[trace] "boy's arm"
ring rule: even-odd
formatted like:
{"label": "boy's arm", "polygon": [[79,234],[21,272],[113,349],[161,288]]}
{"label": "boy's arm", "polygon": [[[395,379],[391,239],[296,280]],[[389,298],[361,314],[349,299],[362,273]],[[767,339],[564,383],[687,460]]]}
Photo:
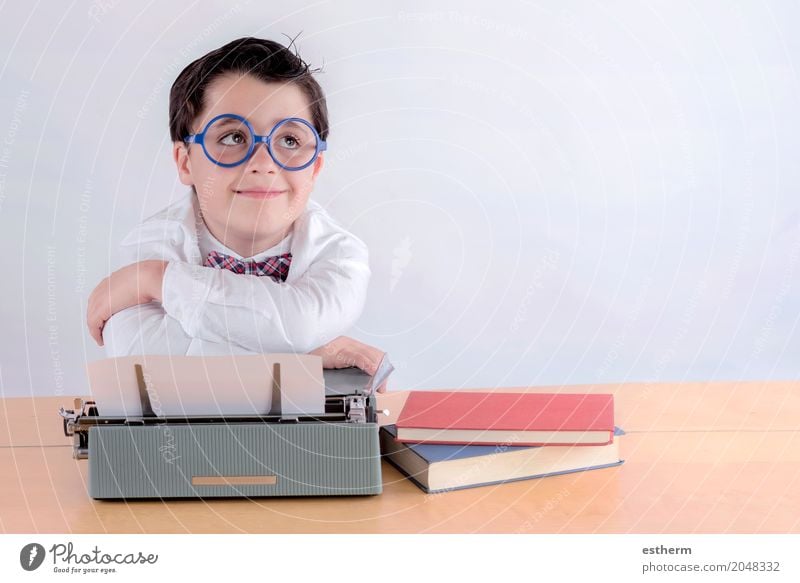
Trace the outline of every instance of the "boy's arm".
{"label": "boy's arm", "polygon": [[318,258],[302,276],[290,283],[278,283],[271,278],[236,274],[227,270],[220,270],[182,262],[170,262],[164,274],[162,302],[165,312],[180,323],[187,335],[214,342],[227,342],[257,353],[284,351],[304,353],[319,347],[347,331],[355,322],[363,311],[370,274],[366,246],[348,245],[348,254],[344,257],[336,253]]}
{"label": "boy's arm", "polygon": [[167,315],[161,304],[161,281],[168,261],[180,261],[184,259],[186,243],[185,233],[179,221],[150,219],[134,228],[121,242],[120,251],[123,267],[101,281],[90,295],[87,310],[87,318],[90,334],[100,346],[104,346],[108,357],[123,356],[133,354],[186,354],[192,341],[177,321]]}
{"label": "boy's arm", "polygon": [[166,314],[161,304],[161,283],[167,262],[162,260],[147,260],[129,265],[113,273],[98,284],[90,296],[87,311],[87,320],[92,337],[105,349],[107,358],[137,354],[187,354],[192,338],[188,337],[178,322]]}
{"label": "boy's arm", "polygon": [[186,355],[193,339],[187,335],[177,321],[167,315],[159,303],[152,302],[127,308],[115,314],[107,321],[102,333],[107,358],[141,354]]}
{"label": "boy's arm", "polygon": [[90,334],[99,345],[103,346],[103,332],[106,322],[113,315],[125,309],[142,304],[146,304],[152,301],[161,301],[161,292],[160,285],[167,262],[162,260],[146,260],[126,266],[114,272],[99,283],[90,294],[87,309],[87,324],[89,328]]}
{"label": "boy's arm", "polygon": [[[279,284],[270,278],[243,275],[182,262],[151,262],[157,269],[147,269],[146,261],[130,265],[114,273],[97,287],[89,302],[89,328],[98,343],[104,346],[108,357],[136,354],[186,354],[193,337],[216,343],[238,346],[252,352],[309,352],[347,331],[362,312],[370,272],[365,262],[338,259],[316,262],[297,282]],[[172,278],[167,277],[162,265],[172,272]]]}

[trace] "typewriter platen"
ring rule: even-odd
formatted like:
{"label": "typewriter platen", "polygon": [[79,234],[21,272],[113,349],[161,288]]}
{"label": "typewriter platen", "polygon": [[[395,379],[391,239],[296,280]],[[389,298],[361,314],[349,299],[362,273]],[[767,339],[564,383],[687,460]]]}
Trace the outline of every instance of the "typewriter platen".
{"label": "typewriter platen", "polygon": [[154,416],[140,366],[136,364],[143,415],[135,417],[106,417],[94,401],[77,399],[73,410],[60,409],[65,434],[73,438],[73,458],[89,460],[89,495],[96,499],[364,495],[381,494],[382,488],[378,427],[375,390],[387,379],[393,368],[385,355],[373,377],[355,368],[323,370],[326,393],[324,414],[309,416],[280,414],[280,365],[275,365],[271,410],[263,415],[203,416]]}

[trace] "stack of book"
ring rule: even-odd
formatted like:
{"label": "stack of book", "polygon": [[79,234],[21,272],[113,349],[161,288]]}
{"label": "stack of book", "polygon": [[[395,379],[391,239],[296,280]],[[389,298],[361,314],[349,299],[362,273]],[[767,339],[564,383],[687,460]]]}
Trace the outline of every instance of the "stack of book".
{"label": "stack of book", "polygon": [[496,393],[472,392],[414,391],[410,394],[395,424],[382,427],[380,432],[381,450],[385,458],[425,491],[431,493],[616,466],[620,464],[617,436],[625,433],[614,425],[613,394]]}

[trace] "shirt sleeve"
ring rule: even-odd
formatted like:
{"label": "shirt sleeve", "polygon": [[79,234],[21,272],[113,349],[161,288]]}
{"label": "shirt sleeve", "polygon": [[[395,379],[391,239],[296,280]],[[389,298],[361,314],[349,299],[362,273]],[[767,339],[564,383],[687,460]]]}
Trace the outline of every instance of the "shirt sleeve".
{"label": "shirt sleeve", "polygon": [[280,352],[306,353],[345,333],[356,321],[363,310],[370,274],[366,246],[359,240],[341,233],[325,253],[321,253],[302,276],[291,282],[276,282],[271,277],[236,274],[228,270],[215,269],[178,261],[170,262],[165,272],[162,293],[162,303],[167,314],[178,321],[187,335],[214,342],[229,342],[255,353]]}
{"label": "shirt sleeve", "polygon": [[160,304],[152,302],[131,307],[114,314],[106,323],[103,330],[103,336],[105,352],[108,358],[140,354],[177,355],[186,355],[193,339],[188,336],[178,322],[167,315]]}

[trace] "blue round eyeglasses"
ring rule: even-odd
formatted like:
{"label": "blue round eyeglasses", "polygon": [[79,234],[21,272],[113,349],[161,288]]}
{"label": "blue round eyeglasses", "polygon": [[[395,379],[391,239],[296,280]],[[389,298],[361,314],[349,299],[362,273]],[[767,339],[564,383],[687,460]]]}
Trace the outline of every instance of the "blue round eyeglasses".
{"label": "blue round eyeglasses", "polygon": [[289,171],[298,171],[308,167],[315,161],[321,152],[327,150],[327,144],[309,122],[301,118],[287,118],[280,121],[275,125],[268,135],[257,135],[249,121],[244,117],[234,114],[221,114],[209,121],[202,132],[184,137],[183,142],[200,144],[209,160],[222,167],[234,167],[244,163],[252,156],[259,143],[264,143],[270,156],[278,166]]}

